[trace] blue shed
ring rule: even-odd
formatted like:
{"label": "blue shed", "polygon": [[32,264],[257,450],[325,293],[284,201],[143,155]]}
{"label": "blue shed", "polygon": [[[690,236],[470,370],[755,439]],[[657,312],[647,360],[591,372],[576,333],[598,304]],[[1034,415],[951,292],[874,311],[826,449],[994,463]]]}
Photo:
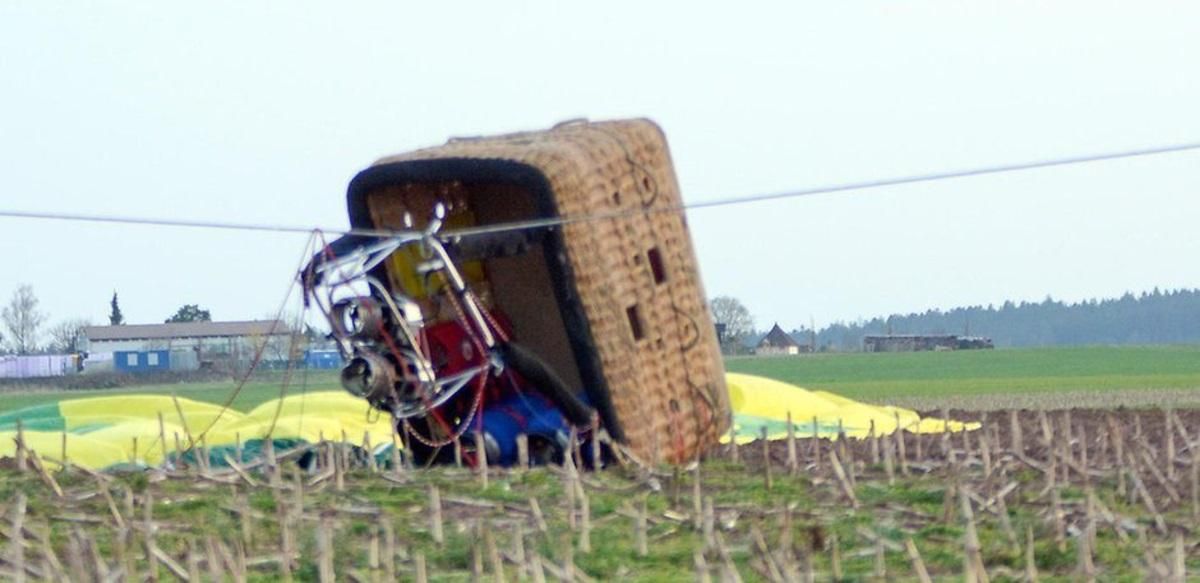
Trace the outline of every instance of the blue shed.
{"label": "blue shed", "polygon": [[170,352],[166,350],[153,350],[151,351],[117,351],[113,353],[113,366],[116,371],[136,373],[170,370]]}
{"label": "blue shed", "polygon": [[308,350],[305,354],[305,367],[312,369],[332,369],[339,368],[343,363],[341,355],[337,350]]}

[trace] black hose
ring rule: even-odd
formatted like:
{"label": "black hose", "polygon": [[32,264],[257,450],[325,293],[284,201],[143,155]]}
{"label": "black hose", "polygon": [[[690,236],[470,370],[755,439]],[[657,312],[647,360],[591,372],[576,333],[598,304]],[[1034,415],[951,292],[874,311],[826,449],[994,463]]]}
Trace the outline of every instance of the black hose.
{"label": "black hose", "polygon": [[595,411],[579,399],[569,387],[543,359],[525,347],[510,341],[499,345],[500,354],[504,361],[541,392],[557,406],[571,424],[578,426],[589,426]]}

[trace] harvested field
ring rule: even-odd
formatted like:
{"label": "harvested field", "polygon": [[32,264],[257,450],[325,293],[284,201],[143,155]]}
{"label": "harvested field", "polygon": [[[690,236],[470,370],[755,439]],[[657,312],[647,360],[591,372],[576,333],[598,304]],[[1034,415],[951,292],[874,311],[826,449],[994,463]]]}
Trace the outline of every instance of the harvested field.
{"label": "harvested field", "polygon": [[1200,347],[1196,346],[1086,346],[931,352],[889,353],[825,353],[794,356],[736,357],[725,360],[728,371],[758,375],[871,403],[890,404],[918,409],[947,407],[975,410],[989,409],[1089,407],[1200,406]]}
{"label": "harvested field", "polygon": [[1132,388],[1100,391],[1088,390],[1066,390],[1057,392],[1003,393],[927,396],[898,396],[884,399],[878,398],[865,401],[880,404],[887,404],[922,411],[947,407],[953,409],[971,411],[1004,411],[1012,409],[1039,410],[1061,410],[1077,408],[1110,410],[1122,408],[1137,409],[1174,408],[1179,410],[1190,409],[1200,409],[1200,390],[1196,388]]}
{"label": "harvested field", "polygon": [[[575,472],[571,466],[528,470],[414,469],[386,461],[372,466],[331,444],[281,455],[277,464],[253,463],[229,469],[190,467],[100,475],[73,469],[54,475],[37,471],[36,456],[10,461],[0,477],[7,549],[0,576],[14,579],[19,571],[35,579],[143,579],[150,574],[183,579],[310,580],[471,580],[484,575],[537,580],[779,580],[888,578],[896,581],[973,576],[975,580],[1060,579],[1182,579],[1185,571],[1199,568],[1197,520],[1200,514],[1200,459],[1191,448],[1200,438],[1200,412],[1076,410],[987,414],[983,430],[949,435],[912,435],[851,441],[796,439],[717,448],[695,468],[643,468],[631,462],[599,472]],[[315,453],[316,465],[303,471],[290,460],[303,453]],[[980,420],[978,413],[949,412],[954,419]]]}

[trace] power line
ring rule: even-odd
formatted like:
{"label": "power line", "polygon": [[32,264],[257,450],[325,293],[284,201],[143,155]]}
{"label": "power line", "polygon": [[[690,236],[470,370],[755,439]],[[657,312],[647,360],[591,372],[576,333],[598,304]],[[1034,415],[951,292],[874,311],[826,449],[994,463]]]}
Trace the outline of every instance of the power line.
{"label": "power line", "polygon": [[546,218],[461,229],[445,233],[452,236],[466,236],[534,228],[543,228],[588,221],[621,218],[642,214],[668,213],[802,197],[937,181],[1081,164],[1121,159],[1200,150],[1200,141],[1158,147],[1049,159],[1011,164],[990,166],[838,184],[750,196],[713,199],[675,206],[618,211],[571,217]]}
{"label": "power line", "polygon": [[43,211],[30,211],[0,210],[0,217],[27,219],[34,219],[124,224],[153,226],[253,231],[310,234],[314,231],[319,231],[340,233],[340,229],[324,229],[317,227],[222,222],[214,221],[199,221],[106,215],[96,215]]}
{"label": "power line", "polygon": [[[443,231],[443,235],[449,237],[464,237],[540,228],[549,228],[578,223],[621,218],[646,214],[674,213],[702,209],[903,185],[1048,168],[1200,150],[1200,141],[1171,145],[1006,164],[837,184],[795,190],[738,197],[717,198],[688,204],[509,222]],[[24,219],[54,220],[187,228],[195,228],[303,234],[310,234],[316,231],[334,234],[349,234],[372,237],[390,237],[402,232],[388,229],[347,229],[265,224],[200,221],[70,213],[8,210],[0,209],[0,217]]]}

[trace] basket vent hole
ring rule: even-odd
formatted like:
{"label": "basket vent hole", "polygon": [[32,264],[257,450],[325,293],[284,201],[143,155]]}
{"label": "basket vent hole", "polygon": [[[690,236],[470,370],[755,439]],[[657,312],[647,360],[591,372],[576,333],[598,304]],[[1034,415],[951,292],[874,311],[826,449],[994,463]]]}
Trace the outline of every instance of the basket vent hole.
{"label": "basket vent hole", "polygon": [[614,191],[611,196],[611,201],[613,205],[619,207],[621,204],[621,196],[619,191]]}
{"label": "basket vent hole", "polygon": [[646,252],[655,283],[662,284],[666,282],[667,274],[661,253],[657,247],[653,247]]}
{"label": "basket vent hole", "polygon": [[674,413],[679,413],[681,409],[679,402],[675,399],[669,399],[669,405],[670,411]]}
{"label": "basket vent hole", "polygon": [[664,351],[665,349],[665,344],[664,339],[660,338],[658,339],[657,339],[655,344],[657,349],[660,351]]}
{"label": "basket vent hole", "polygon": [[638,305],[634,304],[626,309],[626,314],[634,340],[642,340],[645,336],[645,330],[640,315]]}

